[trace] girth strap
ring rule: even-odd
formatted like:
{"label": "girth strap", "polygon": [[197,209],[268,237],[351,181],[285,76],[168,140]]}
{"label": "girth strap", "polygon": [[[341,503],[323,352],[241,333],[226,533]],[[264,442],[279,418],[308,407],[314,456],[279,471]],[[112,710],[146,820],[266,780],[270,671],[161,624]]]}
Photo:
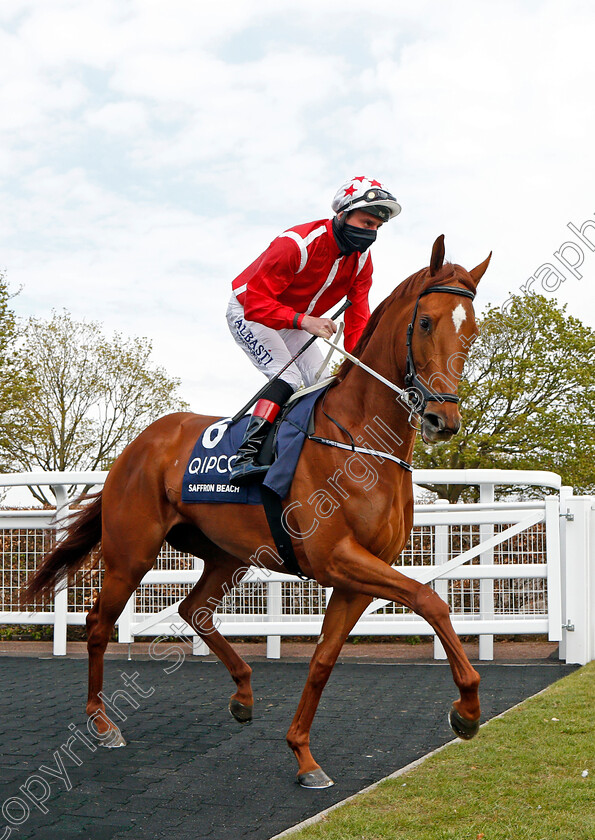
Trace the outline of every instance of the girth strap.
{"label": "girth strap", "polygon": [[303,580],[311,579],[302,572],[297,559],[290,536],[284,527],[282,521],[283,509],[280,498],[277,493],[262,484],[260,488],[263,506],[269,527],[279,555],[290,574],[296,575]]}

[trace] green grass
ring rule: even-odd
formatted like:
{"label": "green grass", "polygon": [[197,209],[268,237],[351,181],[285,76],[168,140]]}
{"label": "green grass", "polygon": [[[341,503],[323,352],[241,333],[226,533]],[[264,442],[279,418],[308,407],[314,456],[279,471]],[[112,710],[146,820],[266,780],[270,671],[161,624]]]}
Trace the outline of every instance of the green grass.
{"label": "green grass", "polygon": [[291,835],[291,840],[423,840],[556,840],[595,840],[595,662],[592,662],[483,728],[474,741],[452,744],[406,775],[382,783],[376,789],[333,811],[320,822]]}

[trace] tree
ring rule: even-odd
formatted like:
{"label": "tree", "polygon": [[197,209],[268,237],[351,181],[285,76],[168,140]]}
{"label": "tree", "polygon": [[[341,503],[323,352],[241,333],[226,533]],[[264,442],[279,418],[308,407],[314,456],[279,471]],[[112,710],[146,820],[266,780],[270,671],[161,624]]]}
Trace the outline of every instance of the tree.
{"label": "tree", "polygon": [[[415,465],[420,468],[495,468],[551,470],[560,474],[564,483],[574,486],[579,493],[590,493],[595,491],[595,332],[574,317],[567,315],[565,307],[542,295],[531,293],[513,296],[508,312],[490,307],[481,320],[479,337],[471,349],[459,391],[463,424],[461,432],[447,443],[430,448],[418,438]],[[460,486],[432,487],[444,497],[455,503],[464,491]]]}
{"label": "tree", "polygon": [[[19,411],[20,432],[6,443],[15,468],[24,470],[61,471],[77,471],[107,469],[122,449],[155,419],[171,411],[183,410],[188,407],[177,395],[179,380],[170,377],[150,360],[152,345],[147,338],[124,339],[119,333],[107,339],[97,322],[75,321],[68,312],[54,313],[50,321],[34,318],[28,320],[23,336],[21,354],[27,375],[36,383],[29,400]],[[31,491],[39,501],[48,502],[46,490],[35,488]]]}
{"label": "tree", "polygon": [[16,346],[18,335],[15,316],[9,306],[9,300],[14,296],[10,293],[4,274],[0,271],[0,471],[9,471],[11,466],[8,454],[8,444],[20,430],[20,412],[35,391],[35,383],[23,363],[22,357]]}

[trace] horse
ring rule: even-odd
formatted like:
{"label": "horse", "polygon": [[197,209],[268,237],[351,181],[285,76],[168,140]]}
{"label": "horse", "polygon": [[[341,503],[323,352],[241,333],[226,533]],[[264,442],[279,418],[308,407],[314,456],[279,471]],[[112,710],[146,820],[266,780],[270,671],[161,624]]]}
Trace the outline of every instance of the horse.
{"label": "horse", "polygon": [[[428,621],[444,647],[459,695],[449,711],[449,721],[457,737],[470,740],[480,728],[479,673],[472,667],[451,624],[448,605],[431,589],[391,566],[405,546],[413,524],[413,487],[409,465],[418,429],[428,444],[447,440],[459,430],[461,422],[456,391],[476,328],[472,298],[492,255],[472,270],[444,261],[444,236],[433,243],[430,265],[405,279],[374,311],[351,357],[343,361],[331,387],[313,409],[316,433],[343,446],[324,446],[317,440],[305,439],[288,496],[283,500],[285,521],[301,571],[332,591],[301,698],[286,737],[298,763],[297,780],[303,787],[318,789],[334,783],[315,760],[310,749],[310,730],[321,695],[347,636],[375,597],[399,603]],[[154,563],[164,541],[205,561],[202,576],[179,606],[179,613],[228,669],[236,688],[228,704],[233,717],[244,725],[252,720],[251,668],[217,630],[212,611],[257,555],[263,568],[282,570],[262,505],[184,503],[181,499],[182,476],[197,437],[219,418],[180,411],[157,419],[126,447],[112,465],[102,490],[72,515],[63,539],[50,551],[22,593],[26,601],[47,596],[63,578],[78,571],[99,546],[105,569],[102,589],[87,617],[89,680],[86,712],[107,747],[126,744],[120,730],[106,713],[102,698],[104,654],[113,626],[130,597]],[[394,454],[372,450],[369,438],[375,418],[391,431]],[[411,399],[398,399],[387,383],[418,396],[413,409]],[[356,456],[354,440],[365,442]]]}

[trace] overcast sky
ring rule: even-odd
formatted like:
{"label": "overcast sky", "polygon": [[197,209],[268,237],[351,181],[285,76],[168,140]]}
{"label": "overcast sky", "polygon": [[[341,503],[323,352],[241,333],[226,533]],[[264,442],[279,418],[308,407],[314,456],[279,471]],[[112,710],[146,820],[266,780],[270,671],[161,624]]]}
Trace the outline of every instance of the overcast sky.
{"label": "overcast sky", "polygon": [[[422,2],[330,0],[221,0],[217,3],[187,0],[1,0],[0,11],[0,263],[13,289],[22,288],[13,305],[19,314],[49,317],[53,308],[102,322],[106,330],[151,338],[155,361],[182,380],[181,393],[198,413],[233,414],[264,381],[230,337],[224,317],[232,279],[288,226],[331,216],[330,202],[341,181],[363,173],[384,182],[402,203],[402,214],[382,230],[372,251],[376,274],[370,302],[375,306],[406,276],[428,264],[433,239],[444,232],[448,258],[470,269],[493,251],[493,261],[480,287],[477,308],[502,302],[544,264],[567,241],[579,242],[566,225],[595,220],[594,89],[595,4],[588,2]],[[584,264],[550,295],[595,327],[595,254],[583,244]],[[562,255],[577,263],[581,253],[567,246]]]}

